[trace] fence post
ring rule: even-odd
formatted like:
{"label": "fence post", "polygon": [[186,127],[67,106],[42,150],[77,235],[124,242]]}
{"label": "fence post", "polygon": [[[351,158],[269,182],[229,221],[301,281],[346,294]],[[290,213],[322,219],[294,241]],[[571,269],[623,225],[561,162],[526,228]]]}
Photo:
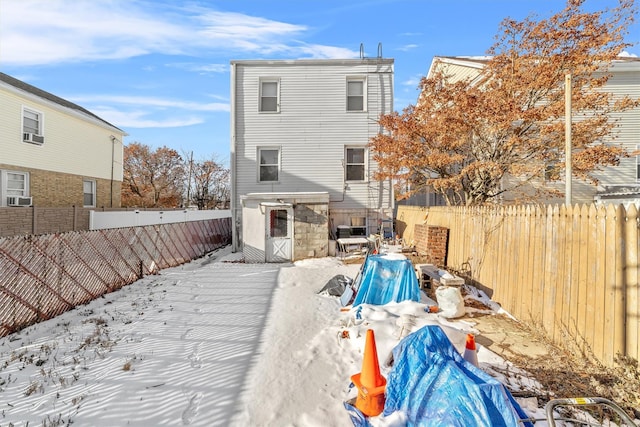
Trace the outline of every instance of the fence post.
{"label": "fence post", "polygon": [[625,271],[626,275],[625,286],[625,335],[625,355],[637,359],[639,355],[639,345],[638,341],[640,333],[638,328],[639,324],[638,279],[638,211],[635,204],[631,204],[627,211],[625,226],[625,235],[624,239],[626,246],[626,250]]}
{"label": "fence post", "polygon": [[626,295],[626,279],[625,270],[627,243],[625,240],[625,223],[626,213],[623,205],[619,204],[616,208],[616,241],[619,242],[615,258],[615,272],[616,278],[614,303],[616,316],[614,334],[614,343],[613,354],[614,356],[619,353],[624,355],[626,348],[626,303],[625,299]]}
{"label": "fence post", "polygon": [[37,234],[37,222],[36,207],[34,206],[31,207],[32,211],[32,234],[35,235]]}

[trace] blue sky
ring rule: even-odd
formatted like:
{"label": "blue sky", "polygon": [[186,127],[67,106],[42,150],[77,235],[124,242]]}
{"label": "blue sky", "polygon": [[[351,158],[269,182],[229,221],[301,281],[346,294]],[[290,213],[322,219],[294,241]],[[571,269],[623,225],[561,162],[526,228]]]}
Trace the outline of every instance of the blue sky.
{"label": "blue sky", "polygon": [[[194,159],[214,159],[226,163],[229,157],[229,64],[232,59],[358,58],[362,43],[366,56],[376,56],[380,42],[384,58],[395,58],[395,109],[400,110],[416,100],[418,80],[427,72],[433,56],[482,55],[492,45],[502,19],[509,17],[519,20],[531,14],[544,18],[562,9],[566,2],[558,0],[271,0],[0,0],[0,71],[85,107],[128,133],[125,144],[137,141],[153,147],[168,146],[183,154],[193,152]],[[640,57],[640,25],[636,22],[627,41],[636,43],[627,53]],[[617,5],[616,0],[586,0],[586,10],[600,10]]]}

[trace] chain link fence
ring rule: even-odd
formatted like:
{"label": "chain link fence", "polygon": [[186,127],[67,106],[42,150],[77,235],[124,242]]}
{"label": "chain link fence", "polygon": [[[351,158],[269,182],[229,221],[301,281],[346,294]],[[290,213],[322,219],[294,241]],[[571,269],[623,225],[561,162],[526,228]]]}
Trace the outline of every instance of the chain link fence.
{"label": "chain link fence", "polygon": [[136,227],[0,238],[0,336],[5,336],[32,324],[52,318],[62,313],[136,281],[146,275],[153,274],[162,269],[179,265],[200,257],[211,251],[229,244],[231,240],[231,217],[209,220]]}

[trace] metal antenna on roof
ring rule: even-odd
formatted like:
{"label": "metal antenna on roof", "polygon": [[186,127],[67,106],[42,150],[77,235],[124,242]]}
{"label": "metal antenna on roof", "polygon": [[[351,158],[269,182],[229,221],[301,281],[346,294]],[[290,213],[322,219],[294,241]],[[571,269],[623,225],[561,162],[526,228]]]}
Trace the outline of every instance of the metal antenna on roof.
{"label": "metal antenna on roof", "polygon": [[360,59],[364,59],[364,46],[362,42],[360,45]]}
{"label": "metal antenna on roof", "polygon": [[377,57],[380,58],[382,58],[382,44],[383,43],[379,42],[378,47],[378,53]]}

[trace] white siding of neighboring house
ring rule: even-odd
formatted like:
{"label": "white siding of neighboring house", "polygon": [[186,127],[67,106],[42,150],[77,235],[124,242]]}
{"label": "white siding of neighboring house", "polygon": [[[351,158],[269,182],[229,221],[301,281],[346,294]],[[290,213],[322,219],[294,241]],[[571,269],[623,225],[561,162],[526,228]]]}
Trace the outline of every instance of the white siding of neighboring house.
{"label": "white siding of neighboring house", "polygon": [[[627,95],[634,99],[640,99],[640,60],[634,62],[620,63],[614,63],[612,70],[612,77],[608,80],[605,90],[619,96]],[[611,143],[620,144],[630,152],[637,151],[640,144],[640,107],[618,114],[616,118],[620,119],[620,126],[613,132],[616,137]],[[619,166],[607,168],[604,172],[597,175],[602,184],[620,186],[639,185],[636,176],[636,156],[632,156],[621,161]]]}
{"label": "white siding of neighboring house", "polygon": [[[622,160],[618,166],[605,168],[602,172],[594,173],[594,175],[601,183],[597,186],[574,179],[572,183],[572,203],[589,203],[593,202],[595,194],[605,186],[631,186],[640,184],[636,178],[636,155]],[[621,96],[628,95],[632,98],[636,99],[640,98],[640,60],[625,60],[615,62],[610,69],[611,76],[603,90]],[[615,118],[620,118],[619,124],[612,134],[616,137],[608,142],[615,144],[621,144],[630,152],[637,151],[640,144],[640,107],[626,112],[618,114]],[[454,81],[476,76],[480,70],[477,61],[454,58],[443,58],[439,66],[444,67]],[[563,180],[551,185],[564,192],[565,185]],[[546,202],[563,202],[564,199],[550,199]],[[432,66],[433,70],[438,58],[434,58]]]}
{"label": "white siding of neighboring house", "polygon": [[432,62],[429,72],[429,76],[436,69],[444,71],[446,75],[450,78],[452,82],[463,80],[476,78],[479,74],[483,67],[482,62],[469,59],[445,58],[440,58],[436,57]]}
{"label": "white siding of neighboring house", "polygon": [[[388,180],[382,186],[372,178],[375,167],[370,150],[368,162],[368,183],[348,183],[346,190],[344,173],[345,147],[366,147],[370,139],[381,130],[376,121],[381,113],[391,113],[393,104],[393,60],[365,60],[325,61],[239,61],[234,63],[236,77],[232,83],[232,117],[232,138],[235,137],[235,164],[233,188],[234,206],[239,209],[239,197],[246,193],[311,192],[328,192],[330,196],[330,210],[349,209],[376,209],[393,207],[392,193]],[[270,146],[281,147],[280,181],[276,183],[259,183],[257,176],[257,148]],[[346,112],[346,81],[348,76],[363,76],[367,78],[367,112]],[[276,113],[258,113],[259,80],[266,77],[280,79],[280,111]]]}
{"label": "white siding of neighboring house", "polygon": [[[105,179],[112,179],[122,182],[122,141],[124,134],[115,128],[111,128],[98,120],[57,105],[29,94],[14,91],[0,85],[0,149],[2,153],[0,163],[17,166]],[[43,133],[45,140],[42,145],[38,145],[22,142],[22,118],[23,106],[43,113]],[[114,145],[111,139],[112,134],[118,139]],[[112,154],[115,167],[112,168]]]}
{"label": "white siding of neighboring house", "polygon": [[[636,155],[621,159],[620,164],[616,166],[606,167],[601,171],[592,173],[599,182],[597,186],[585,181],[572,179],[572,203],[592,203],[597,193],[603,191],[604,187],[609,188],[619,186],[636,186],[640,183],[636,178]],[[623,61],[614,63],[610,69],[611,76],[603,90],[619,97],[627,95],[636,99],[640,99],[640,61]],[[614,115],[613,119],[619,119],[618,125],[613,131],[611,137],[604,140],[611,144],[620,145],[631,153],[637,150],[640,143],[640,107]],[[552,185],[563,192],[565,188],[564,178],[559,182]],[[564,199],[558,199],[553,202],[564,202]]]}

